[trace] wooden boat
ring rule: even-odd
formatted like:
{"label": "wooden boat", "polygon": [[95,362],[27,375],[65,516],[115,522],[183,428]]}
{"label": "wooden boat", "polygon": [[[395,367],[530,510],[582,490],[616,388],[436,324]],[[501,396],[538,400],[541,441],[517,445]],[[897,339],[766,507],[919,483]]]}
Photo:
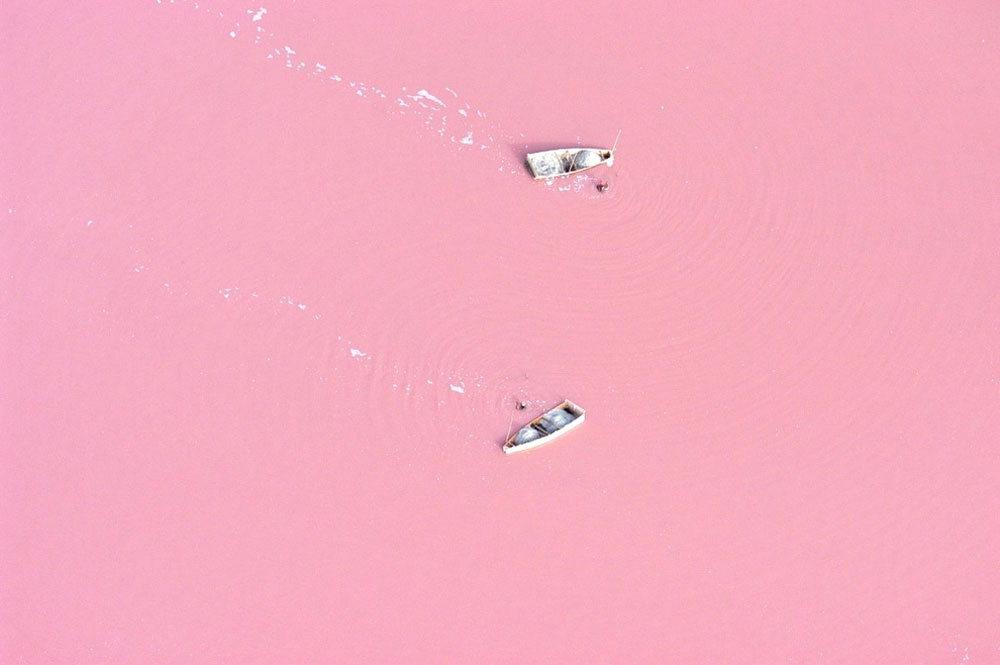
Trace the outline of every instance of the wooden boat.
{"label": "wooden boat", "polygon": [[503,447],[504,452],[508,454],[536,448],[551,442],[578,427],[585,421],[585,410],[568,399],[557,406],[538,417],[520,429],[506,441]]}
{"label": "wooden boat", "polygon": [[564,148],[538,152],[527,154],[526,161],[534,179],[545,179],[577,173],[605,164],[610,167],[613,163],[614,155],[618,139],[617,137],[614,145],[610,150],[597,148]]}

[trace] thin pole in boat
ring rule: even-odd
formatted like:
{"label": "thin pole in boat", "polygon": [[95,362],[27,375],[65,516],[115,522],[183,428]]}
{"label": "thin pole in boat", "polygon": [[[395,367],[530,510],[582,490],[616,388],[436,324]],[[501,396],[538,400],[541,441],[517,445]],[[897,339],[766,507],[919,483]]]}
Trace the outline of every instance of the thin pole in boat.
{"label": "thin pole in boat", "polygon": [[616,149],[618,141],[619,141],[622,130],[620,129],[618,133],[614,142],[614,144],[611,150],[612,155],[613,155]]}
{"label": "thin pole in boat", "polygon": [[[512,410],[507,436],[505,439],[505,444],[510,438],[510,434],[512,430],[512,425],[514,414],[514,410]],[[516,407],[515,405],[515,409],[516,411]]]}

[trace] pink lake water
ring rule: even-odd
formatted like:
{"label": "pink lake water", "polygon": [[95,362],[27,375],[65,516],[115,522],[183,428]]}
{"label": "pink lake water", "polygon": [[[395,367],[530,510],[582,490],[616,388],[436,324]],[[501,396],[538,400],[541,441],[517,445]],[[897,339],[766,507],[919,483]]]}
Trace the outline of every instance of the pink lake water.
{"label": "pink lake water", "polygon": [[[0,353],[0,658],[3,662],[918,663],[1000,663],[1000,8],[995,2],[819,4],[667,3],[321,3],[161,2],[5,2],[0,12],[3,93],[0,97]],[[499,449],[507,432],[566,397],[588,409],[586,425],[552,446],[508,458]],[[527,150],[566,145],[608,146],[622,129],[615,165],[550,183],[532,181],[522,163]]]}

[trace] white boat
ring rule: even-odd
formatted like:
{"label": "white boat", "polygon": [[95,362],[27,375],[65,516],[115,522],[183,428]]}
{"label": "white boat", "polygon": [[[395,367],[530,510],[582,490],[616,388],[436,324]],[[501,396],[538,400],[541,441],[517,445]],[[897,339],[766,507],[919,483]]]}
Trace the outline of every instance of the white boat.
{"label": "white boat", "polygon": [[538,417],[520,429],[506,441],[503,447],[504,452],[508,454],[536,448],[549,443],[578,427],[584,422],[586,410],[569,400],[565,400],[557,406]]}
{"label": "white boat", "polygon": [[599,148],[565,148],[529,153],[526,158],[527,163],[535,179],[544,179],[578,173],[605,164],[610,167],[613,163],[618,137],[610,150]]}

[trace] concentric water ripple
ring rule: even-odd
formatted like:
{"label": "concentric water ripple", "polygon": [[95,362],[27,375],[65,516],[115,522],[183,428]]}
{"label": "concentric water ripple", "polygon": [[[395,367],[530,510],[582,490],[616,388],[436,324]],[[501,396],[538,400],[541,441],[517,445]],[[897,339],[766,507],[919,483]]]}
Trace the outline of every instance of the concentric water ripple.
{"label": "concentric water ripple", "polygon": [[[765,393],[772,402],[785,398],[814,376],[823,356],[857,325],[873,326],[864,293],[881,269],[864,263],[863,254],[888,251],[885,244],[900,240],[895,233],[870,236],[850,217],[861,209],[843,197],[850,187],[839,174],[815,168],[813,154],[833,148],[818,137],[774,135],[776,123],[758,123],[752,110],[732,105],[732,91],[691,75],[669,104],[632,114],[633,126],[625,126],[614,166],[563,179],[525,184],[553,200],[537,199],[540,223],[515,221],[517,252],[509,257],[516,280],[500,265],[487,271],[471,297],[467,280],[453,290],[439,273],[427,280],[444,287],[433,292],[400,282],[416,301],[392,297],[351,307],[351,293],[362,293],[379,268],[356,265],[331,285],[330,312],[350,309],[345,327],[364,339],[348,340],[346,330],[327,330],[343,348],[339,362],[358,370],[371,404],[387,399],[406,415],[415,435],[440,436],[441,413],[463,413],[460,429],[469,430],[501,418],[515,399],[546,401],[550,387],[571,380],[573,362],[625,374],[646,392],[686,390],[691,421],[713,421],[722,407],[734,423],[748,418],[758,402],[748,394]],[[494,161],[499,179],[519,183],[528,177],[516,146],[527,137],[503,127],[451,89],[410,86],[395,90],[350,76],[318,53],[306,53],[267,28],[269,16],[258,12],[239,19],[228,38],[241,39],[249,32],[264,58],[296,75],[322,81],[396,117],[409,119],[470,159]],[[413,234],[379,250],[387,264],[419,273],[421,257],[437,256],[443,241],[463,252],[470,238],[444,239]],[[716,358],[715,374],[730,377],[727,385],[702,381],[694,359]],[[535,340],[563,338],[569,350],[554,361],[555,348]],[[876,182],[887,174],[866,171],[862,160],[852,174]],[[792,312],[821,311],[805,327]],[[499,367],[497,358],[523,358],[523,366]],[[853,285],[851,290],[830,288],[837,279]],[[612,186],[602,194],[594,186],[603,178]],[[899,323],[889,319],[875,331],[886,332]],[[830,264],[830,247],[837,247],[838,264]],[[831,212],[843,214],[841,223],[830,223]],[[771,350],[766,366],[759,350]],[[819,118],[803,126],[822,126]]]}

